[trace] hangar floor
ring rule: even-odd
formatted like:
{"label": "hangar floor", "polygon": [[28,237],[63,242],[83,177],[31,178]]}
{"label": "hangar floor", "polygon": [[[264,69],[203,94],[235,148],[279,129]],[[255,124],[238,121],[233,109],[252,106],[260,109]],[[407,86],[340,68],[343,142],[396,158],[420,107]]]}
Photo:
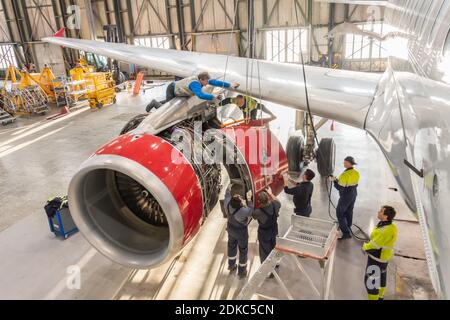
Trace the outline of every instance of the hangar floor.
{"label": "hangar floor", "polygon": [[[140,97],[133,97],[125,93],[119,94],[117,104],[98,111],[81,109],[64,118],[49,122],[42,118],[19,119],[16,123],[0,129],[0,224],[0,299],[233,299],[246,282],[226,271],[226,241],[225,222],[217,207],[195,240],[172,262],[153,270],[131,270],[112,263],[90,247],[79,233],[65,241],[55,239],[49,232],[43,206],[49,197],[65,194],[71,177],[83,161],[102,144],[114,137],[129,119],[143,111],[146,104],[152,97],[161,95],[165,88],[157,88]],[[394,260],[389,269],[388,299],[435,299],[428,276],[418,224],[397,193],[388,189],[395,184],[383,156],[371,138],[362,131],[336,123],[335,131],[330,131],[328,125],[320,130],[320,135],[335,137],[337,145],[337,160],[351,154],[357,159],[362,178],[358,200],[355,211],[355,222],[367,232],[376,224],[376,211],[383,204],[391,204],[399,209],[399,239]],[[365,258],[360,249],[361,243],[353,239],[338,244],[331,290],[331,299],[366,299],[363,281]],[[289,261],[283,261],[279,273],[296,299],[317,299],[305,279]],[[272,123],[272,128],[284,144],[294,127],[294,111],[275,105],[269,105],[278,114],[278,120]],[[315,179],[316,190],[313,199],[314,217],[328,219],[328,202],[325,180]],[[250,276],[260,266],[256,238],[257,224],[253,222],[250,228]],[[293,206],[288,196],[281,194],[280,198],[283,204],[280,221],[280,233],[287,229]],[[280,299],[286,298],[273,280],[267,280],[259,292]],[[81,288],[71,290],[72,273],[74,265],[81,269]],[[305,261],[305,268],[311,271],[313,279],[318,278],[317,265]],[[338,160],[337,173],[342,170],[342,163]]]}

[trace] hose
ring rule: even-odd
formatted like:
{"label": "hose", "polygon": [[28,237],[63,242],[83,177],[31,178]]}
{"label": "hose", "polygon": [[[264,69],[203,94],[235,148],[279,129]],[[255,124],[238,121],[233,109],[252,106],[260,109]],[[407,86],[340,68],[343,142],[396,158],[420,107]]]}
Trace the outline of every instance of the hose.
{"label": "hose", "polygon": [[[336,207],[332,201],[331,198],[333,184],[330,181],[330,185],[329,190],[327,185],[327,192],[329,196],[328,210],[328,214],[331,219],[336,223],[338,223],[338,220],[334,217],[331,214],[331,206],[333,206],[335,210],[336,208]],[[359,241],[361,241],[365,242],[370,240],[370,237],[365,233],[361,227],[354,223],[352,226],[356,227],[359,231],[361,233],[364,235],[364,238],[361,238],[355,235],[355,233],[351,229],[352,236]]]}
{"label": "hose", "polygon": [[[313,132],[315,141],[319,145],[318,135],[316,129],[314,125],[313,117],[310,106],[308,89],[307,86],[307,81],[306,72],[302,47],[301,38],[302,38],[300,35],[300,53],[302,68],[302,73],[304,84],[307,113],[309,117]],[[328,214],[331,219],[336,223],[338,222],[336,218],[332,217],[331,212],[331,205],[336,209],[336,207],[333,202],[331,197],[332,193],[332,182],[330,182],[330,189],[327,185],[327,195],[329,200],[328,209]],[[354,238],[360,241],[367,241],[371,238],[364,232],[360,226],[354,224],[351,226],[354,226],[363,234],[365,238],[360,238],[354,234],[353,229],[351,232]],[[297,22],[299,22],[298,11],[297,5],[294,5]],[[323,154],[319,148],[318,151],[324,159]]]}

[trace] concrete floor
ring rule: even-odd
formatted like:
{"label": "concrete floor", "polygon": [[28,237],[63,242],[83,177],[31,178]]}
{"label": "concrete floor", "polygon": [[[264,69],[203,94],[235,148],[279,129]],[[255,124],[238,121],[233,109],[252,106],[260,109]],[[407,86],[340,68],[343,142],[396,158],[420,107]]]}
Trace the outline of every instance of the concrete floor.
{"label": "concrete floor", "polygon": [[[114,264],[91,248],[81,235],[77,234],[65,241],[55,239],[49,232],[43,206],[49,197],[66,194],[68,183],[80,164],[101,145],[116,136],[125,123],[136,114],[142,113],[148,101],[163,94],[166,88],[162,87],[147,92],[146,96],[133,97],[125,93],[119,94],[117,104],[100,110],[80,109],[69,116],[55,121],[47,121],[41,117],[22,119],[0,130],[0,196],[2,200],[0,211],[0,255],[3,259],[0,265],[0,299],[230,299],[234,298],[245,283],[226,272],[226,241],[225,222],[217,208],[210,216],[199,234],[187,248],[172,262],[153,270],[132,270]],[[388,299],[427,299],[434,298],[427,272],[418,224],[397,193],[387,188],[396,186],[381,153],[370,137],[360,130],[338,124],[332,133],[328,125],[320,130],[320,136],[333,136],[337,144],[337,174],[343,170],[341,160],[350,153],[357,159],[362,177],[354,221],[367,232],[376,224],[376,211],[383,204],[394,205],[400,213],[398,218],[405,220],[397,222],[400,232],[395,259],[390,265]],[[356,240],[338,244],[331,294],[332,299],[366,299],[363,281],[365,258],[360,249],[361,243]],[[296,299],[317,299],[292,263],[283,261],[279,272]],[[294,111],[275,105],[269,105],[279,117],[271,126],[284,144],[289,134],[294,129]],[[314,217],[328,219],[328,201],[325,181],[315,178],[316,189],[313,200]],[[250,228],[250,274],[254,273],[259,264],[256,236],[257,225],[253,222]],[[280,232],[286,231],[293,206],[289,197],[283,194],[279,196],[283,204],[280,220]],[[259,292],[284,299],[282,292],[273,280],[268,280]],[[73,265],[81,270],[81,285],[80,289],[71,289]],[[314,279],[318,278],[317,265],[305,260],[305,268],[311,272]]]}

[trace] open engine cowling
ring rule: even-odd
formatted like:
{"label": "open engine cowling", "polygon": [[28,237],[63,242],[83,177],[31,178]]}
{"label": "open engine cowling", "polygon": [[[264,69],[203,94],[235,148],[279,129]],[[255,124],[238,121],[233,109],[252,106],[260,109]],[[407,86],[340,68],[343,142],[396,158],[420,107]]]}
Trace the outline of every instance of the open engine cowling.
{"label": "open engine cowling", "polygon": [[[122,265],[134,268],[152,268],[164,263],[178,254],[183,248],[198,232],[201,224],[217,202],[220,191],[220,165],[194,162],[190,154],[189,160],[169,134],[184,129],[190,137],[192,124],[184,123],[171,128],[157,136],[134,131],[120,136],[102,147],[83,164],[72,180],[69,186],[69,206],[75,222],[81,232],[93,247],[110,259]],[[269,185],[276,195],[283,190],[283,181],[282,174],[287,171],[287,161],[285,152],[272,132],[263,126],[242,125],[217,131],[216,141],[221,141],[225,149],[223,163],[231,179],[243,182],[245,192],[252,191],[255,201],[259,192]],[[226,163],[230,157],[238,161],[235,163]],[[205,142],[203,148],[207,147]]]}
{"label": "open engine cowling", "polygon": [[187,160],[180,164],[172,161],[173,154],[184,157],[174,146],[159,137],[145,134],[141,135],[126,134],[115,139],[101,148],[84,163],[69,185],[69,204],[75,223],[86,238],[95,248],[112,260],[123,265],[136,268],[149,268],[162,264],[179,252],[199,230],[203,209],[203,201],[200,183],[192,166]]}

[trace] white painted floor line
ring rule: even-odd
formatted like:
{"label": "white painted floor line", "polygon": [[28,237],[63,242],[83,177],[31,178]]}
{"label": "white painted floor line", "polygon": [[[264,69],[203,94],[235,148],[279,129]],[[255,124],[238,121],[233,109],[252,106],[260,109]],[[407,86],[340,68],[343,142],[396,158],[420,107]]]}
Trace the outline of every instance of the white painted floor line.
{"label": "white painted floor line", "polygon": [[[13,128],[8,129],[0,130],[0,135],[1,135],[15,131],[27,128],[35,124],[31,124],[29,125],[21,126]],[[37,123],[39,123],[43,122],[41,121],[39,122]]]}
{"label": "white painted floor line", "polygon": [[34,127],[36,127],[40,124],[44,122],[42,121],[38,121],[40,122],[35,123],[24,128],[18,128],[22,130],[19,130],[11,134],[13,136],[20,134]]}
{"label": "white painted floor line", "polygon": [[69,124],[61,128],[54,130],[43,135],[37,138],[18,145],[1,152],[0,153],[0,159],[12,153],[22,149],[36,142],[45,138],[58,132],[63,130],[64,129],[69,126]]}
{"label": "white painted floor line", "polygon": [[[66,272],[66,276],[58,282],[58,283],[44,298],[44,300],[55,300],[65,290],[70,290],[67,285],[68,277],[71,275],[67,273]],[[90,260],[98,253],[95,249],[91,248],[74,266],[78,267],[81,270],[85,267]],[[81,277],[81,287],[83,284],[83,280]],[[69,267],[71,266],[66,266]]]}
{"label": "white painted floor line", "polygon": [[5,145],[7,146],[0,147],[0,152],[2,152],[12,147],[9,145]]}
{"label": "white painted floor line", "polygon": [[0,131],[0,135],[6,134],[14,131],[17,130],[24,128],[25,127],[16,127],[18,128],[14,128],[2,130]]}
{"label": "white painted floor line", "polygon": [[70,115],[60,118],[56,120],[52,120],[38,127],[28,131],[19,136],[16,137],[8,140],[2,143],[0,143],[0,147],[11,143],[21,139],[28,136],[45,129],[58,123],[64,121],[82,113],[88,110],[90,110],[90,107],[86,107],[69,114]]}

